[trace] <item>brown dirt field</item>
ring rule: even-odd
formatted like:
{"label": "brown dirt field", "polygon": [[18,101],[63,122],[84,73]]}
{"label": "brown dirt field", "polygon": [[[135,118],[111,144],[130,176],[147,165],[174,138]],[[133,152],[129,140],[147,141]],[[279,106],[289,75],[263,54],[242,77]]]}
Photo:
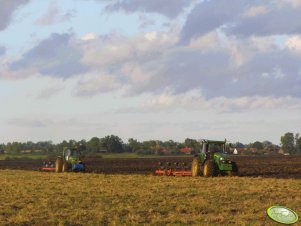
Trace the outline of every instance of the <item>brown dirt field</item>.
{"label": "brown dirt field", "polygon": [[[263,177],[284,178],[290,178],[301,179],[301,155],[297,156],[234,156],[230,158],[236,162],[239,169],[239,176]],[[162,161],[173,162],[184,162],[189,165],[191,163],[192,157],[160,157],[156,158],[139,158],[93,159],[86,159],[85,162],[87,168],[87,172],[99,173],[114,174],[152,174],[158,166],[158,162]],[[32,170],[36,170],[43,165],[41,160],[18,159],[20,160],[0,160],[0,169],[11,169]]]}

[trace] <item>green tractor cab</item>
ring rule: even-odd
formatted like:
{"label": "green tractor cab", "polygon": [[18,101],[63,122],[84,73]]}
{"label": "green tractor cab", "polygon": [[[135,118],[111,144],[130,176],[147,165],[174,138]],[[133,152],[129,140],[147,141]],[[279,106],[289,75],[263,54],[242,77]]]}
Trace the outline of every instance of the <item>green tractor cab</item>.
{"label": "green tractor cab", "polygon": [[83,162],[81,160],[81,153],[78,149],[74,148],[70,149],[64,149],[63,152],[63,156],[56,159],[55,168],[55,172],[70,172],[68,171],[77,172],[84,172],[85,170],[85,166]]}
{"label": "green tractor cab", "polygon": [[226,151],[226,147],[227,143],[226,140],[224,141],[205,140],[201,140],[201,150],[199,154],[195,156],[192,162],[191,173],[192,171],[192,176],[197,176],[202,175],[206,177],[211,177],[219,175],[233,175],[231,176],[237,175],[238,169],[236,163],[230,160]]}

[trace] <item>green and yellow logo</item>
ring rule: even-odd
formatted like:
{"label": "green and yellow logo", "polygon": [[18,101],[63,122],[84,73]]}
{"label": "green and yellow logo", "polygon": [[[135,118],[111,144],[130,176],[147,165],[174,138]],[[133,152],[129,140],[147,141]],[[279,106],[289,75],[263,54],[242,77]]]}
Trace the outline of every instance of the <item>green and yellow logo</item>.
{"label": "green and yellow logo", "polygon": [[273,220],[279,223],[286,224],[293,224],[297,222],[298,220],[298,215],[292,210],[286,207],[280,206],[273,206],[267,209],[267,215]]}

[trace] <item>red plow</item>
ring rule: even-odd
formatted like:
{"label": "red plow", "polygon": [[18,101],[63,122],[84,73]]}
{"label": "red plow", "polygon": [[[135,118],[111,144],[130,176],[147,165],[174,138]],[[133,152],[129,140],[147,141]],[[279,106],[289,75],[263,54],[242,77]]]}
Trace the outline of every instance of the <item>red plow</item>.
{"label": "red plow", "polygon": [[44,161],[43,163],[43,167],[39,168],[40,171],[42,171],[55,172],[55,163],[50,161]]}
{"label": "red plow", "polygon": [[185,163],[177,163],[179,162],[174,163],[166,162],[167,163],[161,162],[159,163],[159,167],[155,172],[156,175],[167,176],[192,176],[191,168]]}

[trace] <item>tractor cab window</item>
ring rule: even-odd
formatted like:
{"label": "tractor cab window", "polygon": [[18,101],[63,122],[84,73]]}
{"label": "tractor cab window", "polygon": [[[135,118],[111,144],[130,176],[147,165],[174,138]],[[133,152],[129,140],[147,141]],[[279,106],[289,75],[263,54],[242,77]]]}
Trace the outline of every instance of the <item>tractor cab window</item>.
{"label": "tractor cab window", "polygon": [[75,157],[79,156],[79,154],[77,150],[75,149],[71,149],[70,152],[71,156],[77,156]]}
{"label": "tractor cab window", "polygon": [[71,150],[69,149],[67,150],[66,151],[65,155],[68,156],[72,155],[71,154]]}
{"label": "tractor cab window", "polygon": [[224,152],[223,151],[224,149],[223,144],[218,145],[220,144],[209,144],[208,147],[208,151],[212,153]]}

